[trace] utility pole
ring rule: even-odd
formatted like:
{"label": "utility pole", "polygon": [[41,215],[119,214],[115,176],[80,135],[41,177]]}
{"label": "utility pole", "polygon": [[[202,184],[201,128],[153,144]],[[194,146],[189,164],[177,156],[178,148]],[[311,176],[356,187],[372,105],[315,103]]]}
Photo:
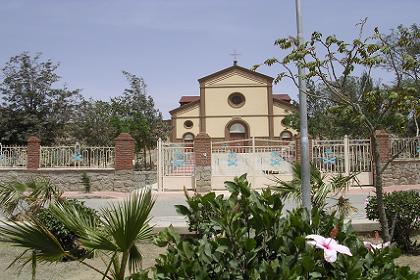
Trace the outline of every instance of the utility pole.
{"label": "utility pole", "polygon": [[[311,196],[310,173],[309,144],[308,130],[307,111],[307,104],[306,81],[301,78],[305,73],[304,69],[302,69],[298,64],[299,102],[300,125],[301,157],[301,183],[302,203],[305,208],[311,213]],[[304,43],[303,37],[301,7],[300,0],[295,0],[296,4],[297,39],[299,45]]]}

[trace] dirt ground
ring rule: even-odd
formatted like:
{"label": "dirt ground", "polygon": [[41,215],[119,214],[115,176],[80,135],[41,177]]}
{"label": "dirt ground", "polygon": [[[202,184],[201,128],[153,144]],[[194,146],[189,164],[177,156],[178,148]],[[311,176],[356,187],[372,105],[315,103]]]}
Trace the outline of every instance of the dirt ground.
{"label": "dirt ground", "polygon": [[[67,262],[69,263],[46,264],[38,264],[37,269],[37,280],[92,280],[101,279],[101,275],[87,267],[77,262]],[[12,262],[14,258],[24,251],[17,247],[13,247],[6,243],[0,242],[0,280],[30,279],[31,275],[31,268],[28,264],[19,275],[17,267],[13,267],[6,269],[8,265]],[[146,244],[141,244],[140,248],[143,254],[143,267],[147,268],[153,265],[155,259],[159,254],[164,252],[164,248],[160,248],[148,243]],[[403,256],[396,260],[399,265],[406,265],[410,266],[412,270],[420,272],[420,256]],[[102,270],[105,270],[105,266],[100,258],[95,258],[91,260],[88,260],[88,263]]]}
{"label": "dirt ground", "polygon": [[[85,266],[77,262],[66,262],[68,263],[46,264],[38,264],[37,269],[37,280],[98,280],[102,279],[100,274]],[[20,254],[23,252],[22,248],[13,247],[6,243],[0,242],[0,280],[31,279],[31,268],[30,264],[23,269],[19,275],[18,271],[18,267],[16,266],[6,269],[11,262]],[[143,267],[147,268],[154,265],[154,260],[159,254],[164,252],[164,249],[148,243],[146,244],[140,244],[140,249],[143,255]],[[100,258],[95,258],[87,261],[90,264],[104,271],[106,267]]]}

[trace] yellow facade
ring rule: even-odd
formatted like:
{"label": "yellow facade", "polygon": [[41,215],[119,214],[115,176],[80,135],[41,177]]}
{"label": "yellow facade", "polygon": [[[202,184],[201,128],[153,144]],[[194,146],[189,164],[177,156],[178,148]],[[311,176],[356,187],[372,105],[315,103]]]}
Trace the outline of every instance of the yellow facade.
{"label": "yellow facade", "polygon": [[[181,137],[187,133],[191,133],[196,136],[199,132],[199,107],[198,105],[180,112],[175,120],[175,124],[176,134],[177,138],[183,138]],[[190,129],[184,126],[185,121],[186,121],[188,120],[192,121],[193,125]]]}
{"label": "yellow facade", "polygon": [[[215,73],[199,80],[200,86],[200,98],[190,97],[189,102],[181,103],[180,107],[172,111],[171,110],[173,130],[171,138],[172,141],[181,141],[184,134],[189,132],[196,135],[200,132],[204,132],[213,138],[221,138],[229,140],[230,134],[230,126],[236,122],[240,122],[247,130],[245,134],[248,137],[258,137],[278,139],[281,133],[285,128],[281,123],[282,119],[294,109],[288,102],[277,102],[273,101],[272,89],[272,78],[235,65]],[[242,101],[238,104],[232,104],[232,94],[239,94]],[[186,128],[184,124],[186,120],[190,120],[194,125],[190,128]]]}

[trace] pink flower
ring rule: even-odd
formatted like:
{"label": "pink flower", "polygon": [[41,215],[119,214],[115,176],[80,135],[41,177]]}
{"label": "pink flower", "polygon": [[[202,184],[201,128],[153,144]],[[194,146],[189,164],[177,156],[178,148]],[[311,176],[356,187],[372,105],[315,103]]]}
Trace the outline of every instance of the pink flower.
{"label": "pink flower", "polygon": [[368,241],[365,241],[363,242],[365,247],[369,250],[373,251],[374,250],[382,249],[386,247],[388,247],[390,246],[390,242],[389,241],[384,243],[376,244],[372,243]]}
{"label": "pink flower", "polygon": [[349,248],[343,245],[338,244],[334,239],[330,238],[326,238],[322,236],[318,235],[309,235],[305,237],[307,238],[305,239],[313,239],[307,242],[307,243],[316,247],[324,250],[324,257],[326,261],[331,263],[336,261],[337,259],[337,252],[351,256],[353,256],[352,255]]}

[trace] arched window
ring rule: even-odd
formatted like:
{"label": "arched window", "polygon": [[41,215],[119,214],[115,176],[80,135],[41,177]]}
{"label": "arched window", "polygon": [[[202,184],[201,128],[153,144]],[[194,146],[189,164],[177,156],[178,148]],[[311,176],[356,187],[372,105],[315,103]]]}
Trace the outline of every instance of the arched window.
{"label": "arched window", "polygon": [[292,133],[289,131],[282,131],[280,135],[281,140],[292,140]]}
{"label": "arched window", "polygon": [[244,125],[240,123],[235,123],[230,126],[229,133],[234,134],[242,134],[246,133],[246,129]]}
{"label": "arched window", "polygon": [[194,140],[194,135],[191,133],[185,133],[183,136],[184,143],[185,142],[193,142]]}
{"label": "arched window", "polygon": [[245,121],[241,120],[232,120],[226,125],[225,130],[225,136],[226,140],[243,140],[248,138],[249,136],[249,127],[247,123]]}

